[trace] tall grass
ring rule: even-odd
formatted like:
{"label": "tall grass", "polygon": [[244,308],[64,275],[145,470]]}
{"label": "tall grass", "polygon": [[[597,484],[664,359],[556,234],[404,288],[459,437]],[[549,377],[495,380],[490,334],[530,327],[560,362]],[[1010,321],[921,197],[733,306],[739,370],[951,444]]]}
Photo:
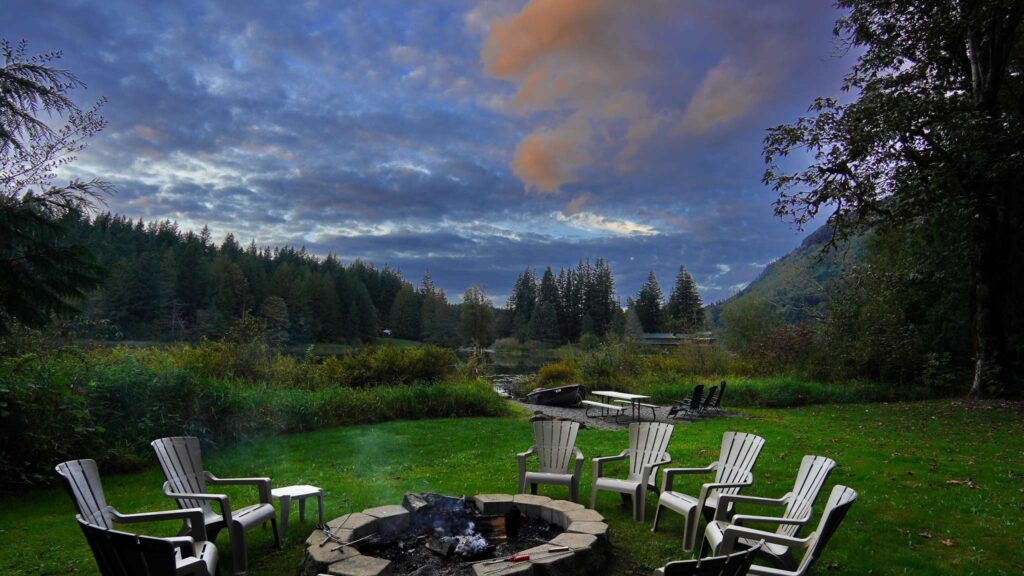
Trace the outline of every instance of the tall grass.
{"label": "tall grass", "polygon": [[911,385],[892,385],[867,381],[819,382],[793,374],[773,372],[763,373],[742,358],[728,353],[719,346],[694,345],[663,349],[639,347],[624,341],[610,341],[589,350],[578,348],[569,350],[563,359],[542,367],[537,374],[537,382],[574,382],[583,384],[588,389],[605,389],[648,394],[658,403],[667,404],[689,396],[696,384],[704,384],[707,389],[726,380],[729,386],[723,403],[730,406],[786,407],[815,404],[915,400],[933,397],[941,393],[937,388]]}
{"label": "tall grass", "polygon": [[384,420],[505,414],[507,407],[485,381],[458,374],[451,352],[428,347],[371,349],[340,359],[297,358],[263,352],[243,345],[204,343],[198,345],[156,349],[65,349],[43,356],[30,355],[0,360],[0,490],[10,490],[52,479],[52,466],[63,459],[92,457],[112,469],[132,469],[150,461],[148,441],[166,435],[196,435],[210,447],[268,435]]}

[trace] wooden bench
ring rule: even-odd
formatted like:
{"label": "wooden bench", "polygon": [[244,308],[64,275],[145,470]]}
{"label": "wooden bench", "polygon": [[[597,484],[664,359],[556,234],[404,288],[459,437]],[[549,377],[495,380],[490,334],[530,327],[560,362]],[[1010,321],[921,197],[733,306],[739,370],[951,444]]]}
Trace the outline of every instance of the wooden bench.
{"label": "wooden bench", "polygon": [[[592,401],[585,400],[580,403],[586,406],[585,415],[590,418],[599,417],[605,417],[609,415],[608,412],[612,412],[617,418],[624,411],[625,411],[627,407],[608,404]],[[598,415],[591,415],[590,410],[593,408],[598,408],[602,412]]]}

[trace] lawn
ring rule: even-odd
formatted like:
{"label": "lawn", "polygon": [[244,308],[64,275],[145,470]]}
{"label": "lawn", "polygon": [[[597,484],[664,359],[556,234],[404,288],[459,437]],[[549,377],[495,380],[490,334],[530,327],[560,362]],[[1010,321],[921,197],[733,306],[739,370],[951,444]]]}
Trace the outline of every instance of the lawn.
{"label": "lawn", "polygon": [[[787,491],[803,453],[832,456],[839,464],[826,489],[839,482],[857,489],[861,495],[817,567],[817,572],[844,575],[883,574],[1021,574],[1024,568],[1024,466],[1024,423],[1020,407],[964,404],[945,400],[902,404],[834,405],[786,409],[748,409],[745,416],[678,425],[670,449],[677,465],[705,465],[715,454],[723,430],[754,431],[767,439],[750,493],[777,497]],[[279,485],[310,483],[324,487],[328,518],[374,505],[399,502],[405,491],[437,491],[456,494],[514,491],[516,474],[513,454],[530,445],[530,428],[520,417],[412,421],[349,427],[281,437],[221,450],[207,456],[207,468],[222,476],[267,474]],[[95,564],[71,516],[71,503],[61,490],[54,488],[4,500],[0,512],[0,574],[96,574]],[[615,494],[602,493],[597,508],[609,518],[615,550],[614,574],[647,574],[651,568],[680,556],[681,520],[671,513],[656,535],[645,525],[635,525]],[[309,517],[304,525],[293,515],[290,537],[283,551],[275,551],[269,531],[258,530],[250,535],[251,575],[291,575],[302,555],[301,542],[313,525]],[[161,475],[155,468],[137,474],[105,476],[108,501],[125,513],[169,507],[160,494]],[[588,457],[618,453],[626,441],[625,431],[583,430],[577,443]],[[541,487],[541,494],[566,498],[564,488]],[[217,540],[224,557],[230,553],[225,532]],[[153,531],[173,532],[174,526],[159,525]],[[648,517],[653,519],[654,499],[648,498]],[[590,486],[588,461],[583,486]],[[254,496],[232,491],[233,499]]]}

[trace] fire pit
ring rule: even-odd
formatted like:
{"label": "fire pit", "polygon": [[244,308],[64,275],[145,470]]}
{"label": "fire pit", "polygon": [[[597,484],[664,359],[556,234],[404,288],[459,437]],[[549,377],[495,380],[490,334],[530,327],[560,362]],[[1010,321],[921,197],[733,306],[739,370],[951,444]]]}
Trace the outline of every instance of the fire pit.
{"label": "fire pit", "polygon": [[534,495],[486,494],[468,498],[457,498],[436,494],[407,493],[401,504],[377,507],[339,517],[312,533],[306,542],[307,550],[297,576],[389,576],[393,575],[436,576],[574,575],[601,573],[609,543],[608,527],[601,515],[576,503]]}

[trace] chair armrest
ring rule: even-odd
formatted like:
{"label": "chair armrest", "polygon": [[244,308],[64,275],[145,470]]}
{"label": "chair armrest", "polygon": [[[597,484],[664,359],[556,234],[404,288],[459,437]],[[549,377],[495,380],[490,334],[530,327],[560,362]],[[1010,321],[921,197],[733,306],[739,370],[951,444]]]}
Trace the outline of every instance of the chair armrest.
{"label": "chair armrest", "polygon": [[575,455],[575,467],[574,476],[577,480],[581,477],[583,464],[585,459],[582,451],[578,448],[574,446],[573,451]]}
{"label": "chair armrest", "polygon": [[718,464],[717,460],[706,467],[700,468],[668,468],[663,470],[662,475],[662,491],[670,491],[672,486],[673,477],[677,475],[686,474],[700,474],[714,472],[717,468]]}
{"label": "chair armrest", "polygon": [[740,488],[747,487],[753,484],[753,474],[747,473],[746,477],[743,481],[736,482],[704,483],[701,487],[699,499],[702,503],[705,500],[709,492],[716,489],[725,488]]}
{"label": "chair armrest", "polygon": [[593,458],[592,457],[593,475],[594,479],[601,477],[603,465],[606,462],[621,460],[627,458],[629,453],[629,449],[625,449],[619,455]]}
{"label": "chair armrest", "polygon": [[204,472],[208,483],[212,485],[252,485],[257,487],[259,492],[259,498],[261,503],[272,503],[271,496],[272,482],[270,478],[266,477],[221,478],[219,478],[208,472]]}
{"label": "chair armrest", "polygon": [[165,482],[163,486],[163,492],[165,496],[172,498],[176,500],[186,499],[206,501],[216,501],[221,509],[221,514],[227,527],[231,525],[231,509],[228,495],[223,494],[201,493],[181,493],[170,491],[170,482]]}
{"label": "chair armrest", "polygon": [[806,523],[810,520],[811,516],[809,513],[801,518],[788,518],[753,515],[744,515],[736,514],[731,520],[731,525],[740,526],[747,523],[769,523],[781,525],[802,525]]}
{"label": "chair armrest", "polygon": [[190,536],[179,536],[166,538],[164,539],[171,542],[174,547],[181,549],[183,558],[191,557],[195,557],[195,540]]}
{"label": "chair armrest", "polygon": [[527,470],[527,459],[531,454],[535,454],[536,450],[536,446],[534,445],[524,452],[516,454],[517,459],[519,474],[521,479],[524,478]]}
{"label": "chair armrest", "polygon": [[642,467],[642,486],[647,486],[651,475],[656,467],[671,463],[672,459],[671,455],[666,453],[662,459],[646,465]]}
{"label": "chair armrest", "polygon": [[183,509],[131,514],[122,514],[112,509],[110,514],[115,522],[126,524],[130,523],[153,522],[172,520],[188,520],[192,537],[196,540],[203,541],[207,540],[204,515],[202,510],[198,508]]}
{"label": "chair armrest", "polygon": [[731,509],[733,503],[745,503],[758,504],[768,506],[787,505],[793,493],[790,492],[779,498],[770,498],[735,494],[719,495],[719,505],[715,514],[714,520],[719,521],[729,520],[727,510]]}
{"label": "chair armrest", "polygon": [[784,546],[804,549],[808,548],[817,535],[813,533],[803,538],[792,537],[753,528],[730,525],[723,530],[723,539],[719,553],[724,555],[736,551],[736,541],[741,538],[746,538],[754,540],[763,540],[768,543],[780,544]]}

